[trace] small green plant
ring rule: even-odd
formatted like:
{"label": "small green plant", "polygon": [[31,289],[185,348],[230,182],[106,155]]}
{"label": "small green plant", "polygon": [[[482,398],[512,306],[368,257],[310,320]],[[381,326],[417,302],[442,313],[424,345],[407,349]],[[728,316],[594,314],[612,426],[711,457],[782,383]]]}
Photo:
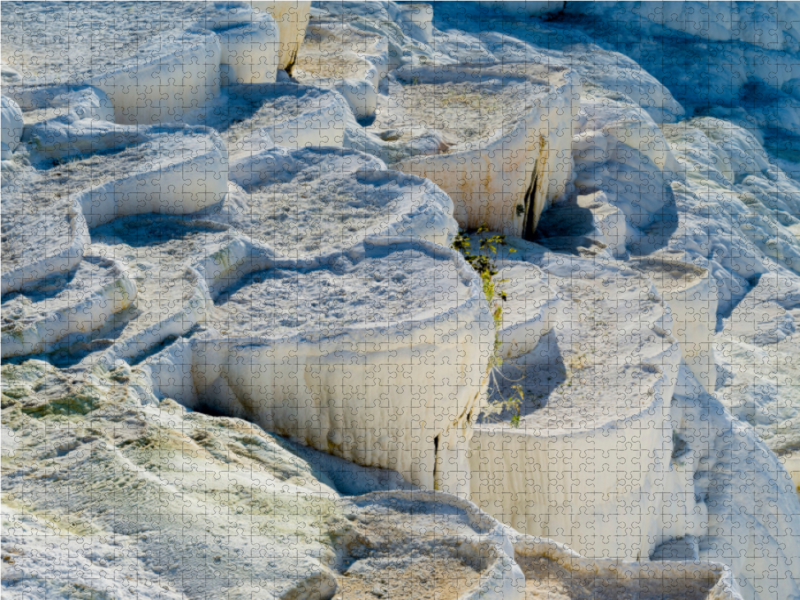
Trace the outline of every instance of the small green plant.
{"label": "small green plant", "polygon": [[[496,298],[507,302],[507,296],[506,292],[497,288],[498,284],[502,284],[506,279],[497,280],[493,277],[499,272],[493,260],[497,255],[498,247],[507,245],[505,235],[499,234],[488,236],[480,235],[489,232],[488,226],[484,222],[474,233],[480,236],[479,249],[481,253],[473,255],[469,231],[459,231],[451,246],[460,252],[481,278],[483,291],[489,304],[495,327],[495,337],[494,344],[488,367],[490,378],[494,379],[502,365],[501,342],[497,333],[502,324],[502,305],[495,302]],[[520,420],[520,413],[524,395],[521,385],[514,385],[515,395],[498,403],[494,410],[490,409],[489,413],[500,412],[506,409],[510,410],[513,414],[511,421],[512,427],[518,427]],[[507,248],[509,254],[517,251],[512,248]]]}
{"label": "small green plant", "polygon": [[505,404],[508,409],[512,411],[511,423],[512,427],[516,428],[519,427],[521,415],[521,408],[524,401],[524,392],[521,385],[518,384],[511,387],[515,391],[515,395],[513,395],[505,401]]}
{"label": "small green plant", "polygon": [[[471,241],[467,232],[459,231],[454,240],[452,247],[462,253],[465,259],[480,276],[483,290],[491,309],[496,331],[500,327],[502,320],[502,305],[493,306],[495,297],[499,297],[503,302],[507,300],[506,292],[496,289],[496,285],[504,280],[497,281],[493,278],[498,272],[493,260],[497,253],[497,247],[506,245],[505,236],[500,234],[489,237],[481,237],[479,247],[481,251],[487,251],[491,253],[491,257],[484,253],[478,254],[471,254]],[[500,342],[496,334],[494,351],[490,363],[490,369],[501,365],[501,359],[499,353]],[[488,226],[484,223],[474,233],[479,235],[488,232]],[[508,251],[513,252],[513,248]]]}

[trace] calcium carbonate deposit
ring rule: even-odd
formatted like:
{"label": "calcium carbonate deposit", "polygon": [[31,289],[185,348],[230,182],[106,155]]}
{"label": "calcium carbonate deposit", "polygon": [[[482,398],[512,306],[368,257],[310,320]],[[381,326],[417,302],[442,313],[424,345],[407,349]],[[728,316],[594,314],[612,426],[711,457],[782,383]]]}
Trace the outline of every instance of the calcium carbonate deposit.
{"label": "calcium carbonate deposit", "polygon": [[332,333],[339,327],[379,325],[396,321],[423,320],[455,308],[468,293],[452,260],[435,258],[409,251],[398,251],[387,255],[366,258],[350,266],[345,259],[331,268],[308,272],[277,270],[250,274],[233,289],[225,291],[215,302],[215,310],[209,321],[224,335],[280,336],[313,328]]}
{"label": "calcium carbonate deposit", "polygon": [[800,600],[800,9],[794,2],[331,2],[228,0],[205,2],[2,2],[1,82],[2,287],[2,594],[15,599],[89,598],[198,600],[208,598],[489,600]]}

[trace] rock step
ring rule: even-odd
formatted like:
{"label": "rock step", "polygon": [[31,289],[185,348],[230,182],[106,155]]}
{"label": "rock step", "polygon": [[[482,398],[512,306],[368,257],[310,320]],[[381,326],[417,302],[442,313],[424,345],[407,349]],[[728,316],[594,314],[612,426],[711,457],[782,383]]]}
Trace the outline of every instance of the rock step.
{"label": "rock step", "polygon": [[136,301],[126,310],[116,314],[96,336],[111,345],[110,352],[117,358],[136,359],[167,338],[182,335],[204,318],[210,301],[205,281],[195,270],[188,267],[204,255],[213,253],[214,249],[225,244],[233,237],[224,226],[214,223],[197,223],[177,217],[154,215],[142,215],[121,218],[93,230],[91,251],[123,264],[135,283],[137,291]]}
{"label": "rock step", "polygon": [[[496,294],[492,304],[492,310],[501,309],[501,320],[498,326],[497,338],[501,344],[499,352],[503,359],[516,358],[533,350],[537,345],[544,334],[551,329],[557,316],[558,295],[548,284],[546,278],[540,269],[534,265],[523,261],[499,261],[495,262],[497,273],[494,278]],[[499,296],[501,292],[505,294],[505,301]]]}
{"label": "rock step", "polygon": [[662,254],[629,261],[630,266],[646,275],[653,283],[671,310],[673,327],[670,333],[680,342],[683,360],[708,391],[713,392],[716,385],[716,374],[713,337],[716,327],[717,298],[715,286],[708,270],[695,265],[677,260],[669,255]]}
{"label": "rock step", "polygon": [[19,145],[21,138],[24,124],[22,111],[16,102],[11,98],[4,96],[0,96],[0,131],[1,135],[0,140],[0,159],[4,160],[11,158],[12,153]]}
{"label": "rock step", "polygon": [[271,148],[275,145],[296,149],[312,146],[331,146],[342,147],[345,139],[345,131],[348,126],[357,127],[344,99],[334,91],[311,86],[288,83],[245,86],[236,84],[225,89],[223,95],[204,111],[202,122],[218,130],[227,144],[232,157],[249,154]]}
{"label": "rock step", "polygon": [[[477,111],[481,110],[480,81],[500,78],[509,83],[513,81],[525,98],[524,109],[515,108],[514,118],[498,121],[499,129],[481,133],[475,138],[453,147],[441,155],[412,157],[400,161],[394,166],[399,170],[431,179],[453,198],[455,206],[455,218],[465,229],[475,229],[485,224],[492,230],[529,239],[536,227],[541,213],[552,200],[563,193],[572,170],[572,158],[567,156],[569,144],[563,136],[572,131],[572,123],[577,104],[572,95],[573,79],[571,73],[560,70],[551,72],[540,65],[513,65],[478,67],[464,66],[430,67],[402,67],[392,72],[397,78],[407,83],[435,84],[459,84],[468,87]],[[415,106],[434,112],[420,120],[436,127],[438,108],[419,101],[404,106],[404,111],[413,111]],[[503,100],[495,104],[499,116],[507,109]],[[461,123],[460,111],[455,110],[449,121]],[[458,105],[465,103],[464,96],[457,96],[454,101]],[[503,168],[499,170],[492,166],[503,163]]]}
{"label": "rock step", "polygon": [[702,598],[726,600],[739,600],[741,596],[732,573],[728,567],[714,562],[631,562],[627,563],[609,559],[590,559],[581,557],[562,545],[546,539],[524,535],[515,540],[514,560],[521,568],[525,576],[525,597],[567,597],[571,600],[593,600],[597,598],[625,597],[656,598],[663,600],[683,600],[687,598]]}
{"label": "rock step", "polygon": [[[234,243],[223,258],[212,258],[198,269],[207,276],[211,290],[221,289],[214,279],[233,283],[227,292],[215,292],[215,308],[207,324],[227,333],[212,331],[174,345],[152,359],[154,386],[189,406],[206,403],[227,414],[243,415],[270,430],[293,436],[311,446],[362,464],[394,469],[414,484],[433,488],[437,438],[466,422],[478,407],[493,336],[491,319],[478,277],[456,252],[423,241],[378,237],[337,256],[336,261],[298,270],[299,265],[240,242]],[[409,445],[403,441],[410,427],[424,428],[419,446]],[[313,314],[299,321],[295,303]],[[179,363],[181,374],[166,376]],[[241,278],[253,274],[236,284],[232,274]],[[369,294],[378,299],[366,304]],[[384,407],[377,414],[370,406]]]}
{"label": "rock step", "polygon": [[55,275],[41,280],[33,290],[23,293],[4,294],[2,305],[3,319],[2,342],[2,357],[50,352],[60,343],[78,343],[88,341],[92,333],[106,324],[116,314],[128,307],[136,298],[136,286],[118,262],[95,256],[84,256],[83,260],[69,273]]}
{"label": "rock step", "polygon": [[61,172],[42,174],[31,168],[11,165],[6,162],[2,172],[2,201],[3,221],[2,252],[3,258],[2,293],[34,289],[40,280],[55,273],[66,273],[74,269],[80,261],[89,242],[88,228],[79,203],[69,197],[65,190],[58,192],[54,181],[62,176]]}
{"label": "rock step", "polygon": [[[145,213],[156,213],[180,215],[196,212],[221,200],[227,192],[228,154],[223,142],[217,133],[206,127],[184,127],[156,126],[147,129],[141,134],[144,139],[140,144],[115,153],[93,156],[87,159],[71,163],[70,182],[94,186],[77,194],[75,198],[81,205],[90,229],[97,227],[120,217]],[[96,169],[87,168],[96,165]]]}
{"label": "rock step", "polygon": [[[666,332],[672,328],[669,312],[647,278],[630,269],[563,255],[544,253],[538,263],[560,299],[552,330],[529,353],[505,361],[490,388],[490,405],[519,397],[519,385],[524,397],[518,407],[508,405],[496,416],[488,415],[476,426],[471,444],[472,498],[480,506],[504,522],[527,534],[564,539],[583,555],[597,557],[624,547],[630,559],[646,558],[664,536],[680,536],[701,526],[696,520],[691,478],[671,467],[672,429],[669,405],[681,355],[677,342]],[[684,495],[666,502],[649,494],[657,478],[669,480],[668,488]],[[551,456],[560,456],[557,470],[550,467]],[[622,465],[637,464],[636,469],[620,469]]]}
{"label": "rock step", "polygon": [[224,202],[206,213],[210,219],[232,225],[243,233],[288,257],[296,259],[318,257],[357,246],[368,236],[402,236],[426,240],[448,246],[458,228],[452,217],[452,200],[430,181],[394,171],[388,171],[379,159],[355,151],[326,148],[312,148],[292,151],[284,148],[275,148],[233,162],[231,169],[229,192]]}

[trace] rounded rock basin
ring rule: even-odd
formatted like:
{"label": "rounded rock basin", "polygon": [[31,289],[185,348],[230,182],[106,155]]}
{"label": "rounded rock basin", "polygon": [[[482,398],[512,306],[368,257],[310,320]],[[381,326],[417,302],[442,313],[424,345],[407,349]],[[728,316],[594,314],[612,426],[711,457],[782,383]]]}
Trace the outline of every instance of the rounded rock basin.
{"label": "rounded rock basin", "polygon": [[349,522],[341,526],[341,535],[337,537],[339,554],[336,599],[388,597],[434,598],[451,600],[488,594],[511,594],[516,585],[522,586],[521,573],[499,546],[503,538],[499,523],[477,510],[469,503],[444,494],[398,492],[378,493],[352,498],[349,507],[345,507],[345,517]]}
{"label": "rounded rock basin", "polygon": [[524,600],[554,599],[583,600],[613,600],[633,598],[640,600],[701,600],[732,599],[740,597],[733,587],[729,569],[720,564],[701,562],[623,562],[610,559],[590,559],[581,557],[567,547],[549,540],[530,536],[522,536],[515,543],[514,559],[525,575]]}
{"label": "rounded rock basin", "polygon": [[5,294],[2,301],[2,348],[4,357],[50,351],[61,341],[74,343],[88,340],[94,331],[106,324],[117,313],[125,309],[136,299],[136,287],[117,262],[103,258],[91,256],[84,258],[71,272],[55,274],[38,282],[36,287],[26,292]]}
{"label": "rounded rock basin", "polygon": [[432,67],[400,68],[393,73],[398,77],[389,81],[389,95],[379,96],[375,120],[367,130],[377,132],[397,129],[399,141],[407,141],[429,130],[437,130],[443,135],[445,144],[451,146],[450,151],[473,149],[482,146],[482,141],[492,137],[502,130],[507,131],[531,110],[533,100],[548,91],[547,83],[536,84],[524,78],[494,74],[481,75],[478,70],[461,67]]}
{"label": "rounded rock basin", "polygon": [[[2,45],[4,54],[12,59],[11,64],[26,74],[26,81],[63,82],[113,70],[128,63],[136,55],[149,58],[153,39],[161,35],[168,39],[169,31],[190,26],[204,8],[203,4],[186,3],[147,7],[148,19],[131,18],[130,5],[123,4],[110,6],[92,5],[82,6],[80,11],[69,5],[11,5],[3,15],[3,21],[7,28]],[[62,25],[57,34],[53,29],[55,23]]]}
{"label": "rounded rock basin", "polygon": [[[587,556],[602,556],[604,551],[617,552],[617,532],[635,523],[641,535],[628,545],[632,559],[649,556],[664,528],[659,516],[672,511],[692,512],[674,502],[664,509],[660,495],[657,499],[641,492],[655,484],[651,479],[668,467],[672,446],[669,406],[680,359],[678,343],[666,332],[672,325],[667,311],[649,281],[635,270],[603,265],[588,259],[574,258],[546,266],[549,283],[558,293],[559,301],[552,328],[529,353],[505,361],[490,383],[490,406],[501,411],[484,415],[476,426],[471,445],[472,497],[476,504],[500,520],[527,534],[557,539]],[[620,471],[617,466],[636,461],[637,469]],[[632,507],[631,512],[619,511],[620,502]]]}
{"label": "rounded rock basin", "polygon": [[312,270],[272,269],[252,273],[217,297],[207,322],[225,336],[283,337],[306,333],[327,337],[352,328],[380,327],[399,322],[428,320],[439,314],[452,310],[469,298],[470,290],[460,276],[457,263],[447,256],[434,256],[411,249],[388,250],[353,262],[343,257],[330,266]]}
{"label": "rounded rock basin", "polygon": [[299,50],[293,76],[303,83],[312,83],[318,78],[329,79],[367,78],[372,65],[363,55],[376,55],[386,52],[386,43],[380,34],[353,27],[340,17],[322,20],[316,16],[309,23],[305,39]]}
{"label": "rounded rock basin", "polygon": [[711,392],[715,391],[716,372],[714,356],[714,333],[716,328],[718,299],[712,288],[712,279],[707,269],[666,256],[656,255],[654,256],[630,260],[631,267],[645,274],[653,283],[671,309],[673,325],[671,331],[680,343],[684,360],[699,381]]}
{"label": "rounded rock basin", "polygon": [[[231,235],[225,226],[214,223],[196,223],[177,217],[148,214],[117,219],[92,231],[92,252],[114,259],[125,266],[137,288],[137,298],[133,304],[113,317],[100,334],[110,342],[124,342],[186,310],[187,304],[201,293],[197,277],[186,267],[226,242]],[[184,315],[184,326],[187,330],[196,322],[197,316]],[[175,334],[165,328],[163,338]]]}
{"label": "rounded rock basin", "polygon": [[[35,269],[40,279],[54,270],[67,272],[76,266],[83,252],[83,242],[76,243],[68,264],[60,265],[49,259],[61,254],[86,232],[86,225],[79,208],[69,197],[69,192],[66,185],[68,173],[57,167],[44,172],[28,167],[19,167],[6,163],[2,172],[2,253],[3,291],[25,287],[32,278],[25,271]],[[9,286],[10,279],[18,280]]]}
{"label": "rounded rock basin", "polygon": [[[437,438],[467,422],[480,397],[493,336],[493,323],[477,276],[456,251],[409,238],[377,237],[301,269],[295,261],[279,259],[265,269],[259,259],[249,271],[244,264],[219,276],[226,286],[214,295],[214,306],[205,320],[208,331],[165,351],[161,364],[180,362],[185,376],[164,383],[189,406],[205,405],[223,413],[247,418],[270,431],[291,436],[300,442],[363,465],[395,469],[409,482],[433,489]],[[421,431],[418,445],[404,442],[410,427]],[[210,268],[198,267],[209,278]],[[218,282],[211,281],[209,287],[216,290]],[[256,247],[244,253],[256,255]]]}
{"label": "rounded rock basin", "polygon": [[300,148],[307,146],[342,146],[345,119],[341,110],[347,106],[334,92],[316,87],[289,83],[234,85],[225,88],[219,99],[205,111],[203,124],[218,130],[232,157],[269,148],[275,144],[287,147]]}
{"label": "rounded rock basin", "polygon": [[438,188],[427,180],[393,171],[386,171],[382,162],[360,152],[328,148],[317,148],[292,151],[276,148],[232,164],[228,198],[219,209],[209,213],[210,218],[229,224],[256,241],[261,242],[287,257],[304,258],[347,249],[361,242],[366,236],[383,235],[411,236],[447,245],[458,227],[452,217],[452,201]]}

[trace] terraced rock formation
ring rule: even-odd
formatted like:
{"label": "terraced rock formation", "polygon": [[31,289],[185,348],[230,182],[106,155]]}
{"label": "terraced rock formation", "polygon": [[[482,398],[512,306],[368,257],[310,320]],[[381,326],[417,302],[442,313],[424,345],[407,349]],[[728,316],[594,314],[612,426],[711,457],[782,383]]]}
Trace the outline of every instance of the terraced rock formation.
{"label": "terraced rock formation", "polygon": [[[36,597],[266,597],[274,599],[376,597],[462,598],[613,597],[781,600],[800,598],[798,333],[800,286],[800,168],[793,145],[800,129],[792,62],[798,54],[790,7],[776,9],[773,39],[762,32],[766,13],[737,3],[714,14],[722,20],[687,37],[683,11],[652,16],[637,2],[634,21],[612,5],[526,2],[526,20],[503,4],[204,2],[200,3],[2,3],[2,436],[4,593]],[[697,61],[704,44],[721,44],[741,60],[730,66],[722,51]],[[689,68],[652,58],[692,55]],[[730,81],[705,75],[727,67]]]}

